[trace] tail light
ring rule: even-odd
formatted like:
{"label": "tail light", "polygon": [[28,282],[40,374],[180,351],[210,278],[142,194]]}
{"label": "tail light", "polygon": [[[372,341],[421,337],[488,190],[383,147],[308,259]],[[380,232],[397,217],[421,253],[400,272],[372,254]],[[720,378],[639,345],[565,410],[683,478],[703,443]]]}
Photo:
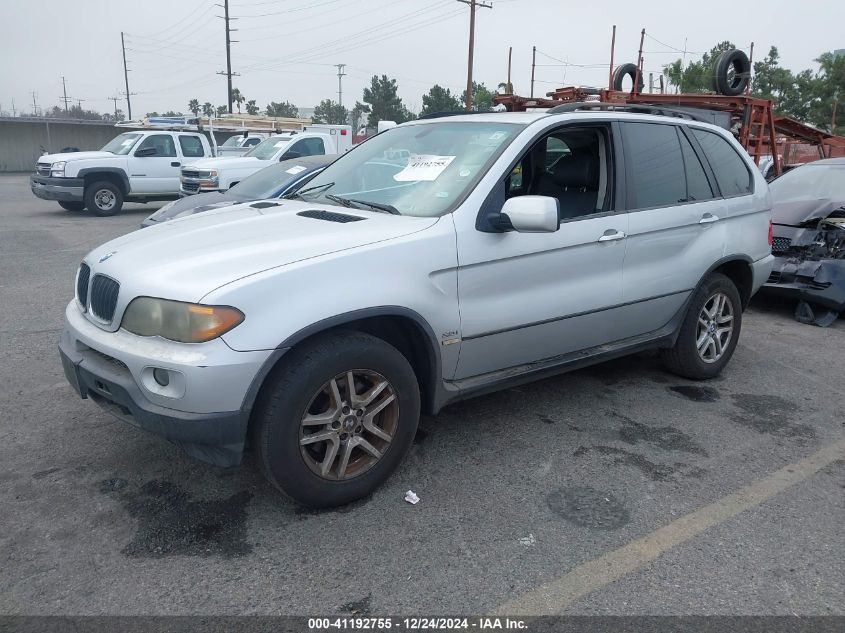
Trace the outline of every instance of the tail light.
{"label": "tail light", "polygon": [[768,230],[768,245],[771,247],[773,243],[773,225],[771,220],[770,219]]}

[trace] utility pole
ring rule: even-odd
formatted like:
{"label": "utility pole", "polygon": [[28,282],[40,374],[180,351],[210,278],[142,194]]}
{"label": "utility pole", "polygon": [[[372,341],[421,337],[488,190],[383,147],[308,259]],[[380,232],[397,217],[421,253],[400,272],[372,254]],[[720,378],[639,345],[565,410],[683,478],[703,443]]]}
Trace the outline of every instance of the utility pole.
{"label": "utility pole", "polygon": [[13,118],[16,117],[16,111],[15,107],[14,98],[11,99],[11,104],[12,116]]}
{"label": "utility pole", "polygon": [[114,103],[114,113],[115,121],[117,118],[117,101],[121,99],[120,98],[119,96],[117,97],[109,97],[108,99],[113,101]]}
{"label": "utility pole", "polygon": [[128,79],[128,72],[126,60],[124,32],[121,32],[121,39],[122,47],[123,61],[125,84],[125,94],[127,106],[127,114],[128,120],[132,119],[131,103],[130,98],[131,92],[130,94]]}
{"label": "utility pole", "polygon": [[346,75],[343,71],[345,64],[336,64],[338,71],[337,75],[338,77],[338,103],[342,108],[342,77]]}
{"label": "utility pole", "polygon": [[37,94],[35,91],[31,91],[31,93],[33,101],[33,116],[37,116],[38,114],[37,98]]}
{"label": "utility pole", "polygon": [[227,77],[227,99],[228,113],[232,115],[232,89],[233,91],[232,80],[232,76],[238,76],[238,73],[233,73],[231,66],[231,43],[236,41],[231,40],[230,33],[238,29],[230,29],[230,21],[238,18],[230,18],[229,11],[229,0],[224,0],[224,4],[215,5],[224,9],[224,16],[216,16],[223,18],[225,25],[226,61],[227,64],[225,73],[223,71],[216,73]]}
{"label": "utility pole", "polygon": [[66,88],[66,81],[64,76],[62,76],[63,90],[63,96],[61,99],[64,103],[64,109],[66,114],[68,114],[68,104],[69,98],[67,97]]}
{"label": "utility pole", "polygon": [[470,6],[470,18],[469,39],[468,56],[467,87],[465,97],[465,106],[466,110],[471,110],[473,103],[473,78],[473,63],[474,47],[475,25],[475,11],[477,7],[486,8],[492,8],[492,4],[486,4],[478,0],[457,0]]}
{"label": "utility pole", "polygon": [[533,98],[534,96],[535,74],[536,60],[536,46],[533,46],[532,51],[532,61],[531,78],[530,97]]}

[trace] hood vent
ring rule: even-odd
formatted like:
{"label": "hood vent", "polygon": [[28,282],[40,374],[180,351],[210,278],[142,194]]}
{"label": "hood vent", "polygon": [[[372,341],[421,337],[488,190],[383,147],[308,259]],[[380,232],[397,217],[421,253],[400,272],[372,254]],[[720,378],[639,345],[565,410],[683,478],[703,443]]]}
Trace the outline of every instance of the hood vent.
{"label": "hood vent", "polygon": [[323,210],[308,210],[297,213],[298,216],[321,220],[339,223],[345,223],[358,221],[366,219],[362,217],[327,211]]}
{"label": "hood vent", "polygon": [[280,206],[280,203],[267,201],[262,201],[260,202],[256,202],[250,205],[250,207],[260,209],[272,207]]}

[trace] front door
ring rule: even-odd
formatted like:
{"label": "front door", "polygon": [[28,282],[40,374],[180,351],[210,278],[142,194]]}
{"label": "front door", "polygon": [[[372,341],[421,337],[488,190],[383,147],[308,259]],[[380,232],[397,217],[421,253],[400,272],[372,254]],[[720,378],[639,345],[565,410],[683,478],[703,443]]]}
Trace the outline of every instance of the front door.
{"label": "front door", "polygon": [[455,379],[461,379],[543,360],[617,340],[616,326],[617,310],[622,298],[622,275],[628,215],[615,212],[614,142],[611,125],[574,124],[553,129],[530,147],[498,185],[491,204],[499,209],[507,198],[522,195],[545,195],[559,199],[561,227],[554,233],[483,232],[470,223],[456,220],[459,261],[458,279],[461,325],[461,349]]}
{"label": "front door", "polygon": [[135,150],[130,163],[130,177],[132,194],[174,194],[179,192],[180,184],[179,178],[181,161],[178,156],[173,136],[169,134],[151,134],[145,138]]}

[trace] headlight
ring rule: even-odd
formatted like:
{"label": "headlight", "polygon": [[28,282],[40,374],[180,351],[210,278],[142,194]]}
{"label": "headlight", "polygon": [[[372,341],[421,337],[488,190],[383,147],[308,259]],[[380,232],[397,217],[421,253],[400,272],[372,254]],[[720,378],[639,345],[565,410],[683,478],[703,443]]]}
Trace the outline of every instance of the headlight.
{"label": "headlight", "polygon": [[142,336],[157,336],[182,343],[196,343],[205,342],[218,337],[234,328],[244,320],[244,314],[235,308],[227,306],[209,306],[148,297],[140,297],[133,300],[127,308],[123,317],[121,327],[132,333]]}
{"label": "headlight", "polygon": [[59,161],[52,163],[50,172],[52,177],[64,177],[64,173],[65,169],[66,161]]}

